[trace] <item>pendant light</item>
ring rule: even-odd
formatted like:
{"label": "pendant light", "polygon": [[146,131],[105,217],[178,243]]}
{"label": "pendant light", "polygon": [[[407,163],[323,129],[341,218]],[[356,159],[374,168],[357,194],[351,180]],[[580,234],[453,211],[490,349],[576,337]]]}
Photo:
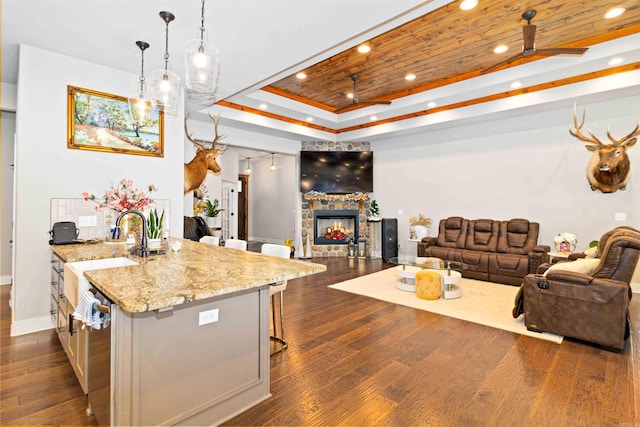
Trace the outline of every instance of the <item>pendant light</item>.
{"label": "pendant light", "polygon": [[270,167],[270,172],[276,172],[276,165],[274,163],[274,154],[272,151],[271,155],[272,157],[272,161]]}
{"label": "pendant light", "polygon": [[247,158],[247,167],[245,171],[246,174],[249,175],[250,175],[252,171],[250,167],[250,158]]}
{"label": "pendant light", "polygon": [[161,11],[159,15],[166,25],[166,36],[164,60],[164,69],[152,72],[153,83],[151,89],[152,97],[157,106],[166,113],[175,115],[178,111],[178,104],[180,96],[180,77],[169,69],[169,54],[168,50],[169,36],[169,23],[173,21],[175,17],[172,13],[165,11]]}
{"label": "pendant light", "polygon": [[151,45],[144,41],[135,41],[136,44],[141,52],[141,71],[136,91],[135,97],[129,99],[129,102],[131,118],[132,123],[136,126],[144,126],[147,121],[149,120],[152,107],[153,106],[147,90],[147,87],[144,75],[144,51]]}
{"label": "pendant light", "polygon": [[205,17],[205,1],[202,0],[201,17],[201,24],[199,28],[199,38],[188,41],[185,45],[184,59],[185,61],[185,84],[188,89],[189,99],[191,102],[203,104],[210,104],[214,102],[214,95],[217,87],[220,63],[219,62],[219,50],[213,43],[208,40],[206,29],[204,25]]}

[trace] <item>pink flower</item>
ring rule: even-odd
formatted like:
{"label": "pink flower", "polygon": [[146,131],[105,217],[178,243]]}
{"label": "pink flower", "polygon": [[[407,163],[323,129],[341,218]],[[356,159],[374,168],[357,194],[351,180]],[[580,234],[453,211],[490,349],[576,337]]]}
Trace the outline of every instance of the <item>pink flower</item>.
{"label": "pink flower", "polygon": [[148,186],[148,193],[141,192],[138,188],[133,188],[133,180],[121,179],[118,187],[112,186],[105,191],[101,202],[96,201],[95,196],[86,192],[82,193],[85,201],[92,200],[97,202],[96,210],[100,210],[104,208],[108,208],[118,212],[122,212],[133,209],[138,210],[142,210],[154,201],[147,195],[153,191],[157,191],[157,187],[152,184]]}

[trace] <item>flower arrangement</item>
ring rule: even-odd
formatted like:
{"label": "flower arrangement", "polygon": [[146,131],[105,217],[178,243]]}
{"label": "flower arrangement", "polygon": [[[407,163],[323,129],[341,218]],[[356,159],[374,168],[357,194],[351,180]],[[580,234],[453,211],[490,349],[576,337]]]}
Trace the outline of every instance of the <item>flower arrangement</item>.
{"label": "flower arrangement", "polygon": [[377,201],[378,200],[372,200],[370,204],[370,213],[372,218],[377,218],[379,214],[379,207]]}
{"label": "flower arrangement", "polygon": [[101,210],[105,208],[111,209],[118,212],[123,212],[134,209],[140,211],[149,206],[154,201],[149,196],[150,192],[157,191],[157,187],[151,183],[147,188],[147,192],[143,192],[133,186],[133,180],[122,179],[117,186],[111,185],[105,192],[100,200],[94,195],[87,192],[82,193],[85,201],[91,200],[97,203],[96,210]]}
{"label": "flower arrangement", "polygon": [[410,217],[410,226],[419,226],[430,227],[432,223],[431,219],[421,214],[420,213],[418,217]]}
{"label": "flower arrangement", "polygon": [[577,244],[577,238],[575,234],[570,233],[566,232],[562,232],[554,237],[554,244],[555,248],[561,252],[570,252],[574,250]]}

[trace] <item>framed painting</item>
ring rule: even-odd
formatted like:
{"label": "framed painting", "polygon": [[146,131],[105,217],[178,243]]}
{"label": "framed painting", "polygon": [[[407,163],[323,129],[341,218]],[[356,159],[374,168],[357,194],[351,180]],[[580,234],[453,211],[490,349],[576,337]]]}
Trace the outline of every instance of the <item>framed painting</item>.
{"label": "framed painting", "polygon": [[146,105],[147,111],[142,114],[135,104],[135,100],[87,89],[72,86],[68,86],[68,132],[67,147],[71,149],[77,149],[160,157],[164,156],[164,143],[163,138],[164,122],[164,114],[156,107]]}

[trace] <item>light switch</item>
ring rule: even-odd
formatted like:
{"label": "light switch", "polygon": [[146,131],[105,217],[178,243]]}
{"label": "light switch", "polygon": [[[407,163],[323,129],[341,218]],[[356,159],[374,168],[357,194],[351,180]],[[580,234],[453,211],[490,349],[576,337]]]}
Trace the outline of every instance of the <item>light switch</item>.
{"label": "light switch", "polygon": [[626,221],[626,213],[622,212],[616,212],[614,216],[615,221]]}
{"label": "light switch", "polygon": [[403,210],[398,210],[397,213],[398,217],[399,216],[405,215],[404,214]]}

